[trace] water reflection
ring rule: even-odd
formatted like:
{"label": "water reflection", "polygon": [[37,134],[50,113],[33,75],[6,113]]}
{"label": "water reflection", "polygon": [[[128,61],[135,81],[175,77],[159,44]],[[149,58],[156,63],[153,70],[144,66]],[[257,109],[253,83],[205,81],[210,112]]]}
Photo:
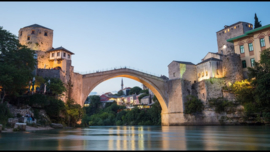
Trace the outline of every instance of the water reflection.
{"label": "water reflection", "polygon": [[97,126],[83,129],[57,130],[36,131],[20,133],[0,133],[0,150],[270,150],[270,135],[269,126],[151,126]]}

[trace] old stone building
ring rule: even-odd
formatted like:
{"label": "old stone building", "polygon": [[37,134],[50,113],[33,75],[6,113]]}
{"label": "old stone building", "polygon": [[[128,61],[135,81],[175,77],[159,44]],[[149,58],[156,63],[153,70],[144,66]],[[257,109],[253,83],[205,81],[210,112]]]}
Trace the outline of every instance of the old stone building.
{"label": "old stone building", "polygon": [[226,54],[233,53],[234,53],[234,46],[231,42],[227,42],[227,39],[229,39],[243,34],[248,31],[253,29],[253,25],[251,23],[243,22],[240,21],[240,22],[235,23],[229,26],[227,25],[225,25],[223,29],[216,32],[217,40],[218,49],[218,53],[228,55]]}
{"label": "old stone building", "polygon": [[[61,46],[62,47],[53,48],[53,30],[49,28],[36,24],[32,24],[34,25],[27,26],[20,29],[18,33],[19,37],[19,42],[22,44],[35,51],[37,60],[36,75],[39,76],[50,78],[57,78],[61,79],[64,83],[67,83],[70,79],[71,81],[72,75],[74,78],[75,73],[73,73],[73,66],[71,66],[71,55],[74,55],[74,53],[68,50]],[[62,97],[62,101],[63,99],[65,102],[66,97]]]}

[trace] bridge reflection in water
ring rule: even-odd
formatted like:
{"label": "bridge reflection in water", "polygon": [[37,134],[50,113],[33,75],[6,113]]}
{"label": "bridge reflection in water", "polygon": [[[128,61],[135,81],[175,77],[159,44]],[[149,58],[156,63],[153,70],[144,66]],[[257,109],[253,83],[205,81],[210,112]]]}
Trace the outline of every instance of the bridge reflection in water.
{"label": "bridge reflection in water", "polygon": [[10,133],[1,133],[0,140],[0,150],[270,150],[270,131],[269,126],[98,126],[92,127],[82,129],[58,130],[34,131],[30,132]]}

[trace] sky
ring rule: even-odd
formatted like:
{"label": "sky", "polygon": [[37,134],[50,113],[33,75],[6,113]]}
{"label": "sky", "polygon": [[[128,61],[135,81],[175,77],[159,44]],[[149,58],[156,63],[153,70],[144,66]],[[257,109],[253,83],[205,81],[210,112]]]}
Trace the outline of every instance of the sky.
{"label": "sky", "polygon": [[[248,22],[254,25],[254,18],[255,12],[261,22],[262,26],[270,24],[270,19],[268,13],[270,2],[0,2],[0,26],[17,36],[20,28],[34,24],[38,24],[54,30],[53,45],[54,48],[61,46],[75,53],[72,57],[72,64],[74,67],[74,71],[84,74],[89,71],[104,70],[122,66],[133,68],[137,70],[157,75],[163,75],[168,76],[168,65],[174,60],[191,62],[195,64],[199,63],[204,56],[209,52],[217,52],[216,32],[224,28],[224,25],[230,25],[240,21]],[[107,81],[103,82],[94,89],[92,94],[101,94],[107,92],[115,92],[121,89],[121,78],[115,78]],[[123,77],[124,87],[132,87],[137,86],[142,87],[142,84],[133,80]]]}

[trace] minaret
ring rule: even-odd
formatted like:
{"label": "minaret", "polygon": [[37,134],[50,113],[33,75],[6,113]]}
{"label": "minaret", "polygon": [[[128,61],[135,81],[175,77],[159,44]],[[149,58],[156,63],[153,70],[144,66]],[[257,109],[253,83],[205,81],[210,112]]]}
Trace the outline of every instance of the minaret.
{"label": "minaret", "polygon": [[124,87],[123,83],[123,79],[122,77],[121,86],[121,90],[123,90],[123,85]]}

